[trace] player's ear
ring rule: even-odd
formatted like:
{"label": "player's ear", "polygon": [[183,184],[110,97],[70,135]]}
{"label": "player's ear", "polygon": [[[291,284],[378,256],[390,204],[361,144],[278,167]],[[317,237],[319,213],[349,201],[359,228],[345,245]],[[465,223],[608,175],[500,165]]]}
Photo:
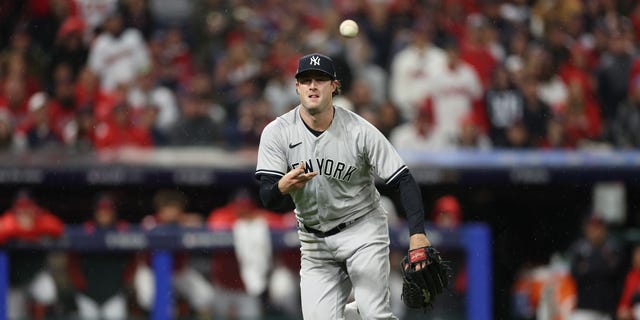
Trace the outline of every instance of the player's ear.
{"label": "player's ear", "polygon": [[335,96],[340,94],[341,92],[341,84],[339,80],[334,80],[333,83],[335,84],[335,88],[332,94],[332,96]]}

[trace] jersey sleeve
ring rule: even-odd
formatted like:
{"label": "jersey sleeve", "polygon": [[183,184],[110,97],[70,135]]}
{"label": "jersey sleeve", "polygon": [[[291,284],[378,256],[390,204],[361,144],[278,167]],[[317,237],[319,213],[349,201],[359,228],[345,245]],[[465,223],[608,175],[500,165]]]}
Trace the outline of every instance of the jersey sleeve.
{"label": "jersey sleeve", "polygon": [[255,176],[258,180],[261,175],[272,175],[282,177],[287,171],[287,165],[285,152],[281,146],[283,145],[281,135],[283,129],[278,124],[276,119],[275,121],[266,126],[261,135],[258,153]]}
{"label": "jersey sleeve", "polygon": [[369,162],[373,169],[375,174],[387,184],[395,180],[400,174],[408,169],[406,165],[399,154],[384,135],[376,128],[372,125],[368,125],[364,134],[365,140],[365,152]]}

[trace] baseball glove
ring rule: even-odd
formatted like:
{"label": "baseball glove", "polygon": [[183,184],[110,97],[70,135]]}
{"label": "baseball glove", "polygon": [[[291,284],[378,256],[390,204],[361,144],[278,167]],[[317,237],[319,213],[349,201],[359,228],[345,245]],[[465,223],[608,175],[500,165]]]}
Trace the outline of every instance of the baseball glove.
{"label": "baseball glove", "polygon": [[[402,301],[410,308],[426,308],[431,306],[438,295],[442,293],[444,288],[447,288],[451,272],[451,268],[448,262],[442,260],[438,251],[431,246],[415,249],[409,251],[408,256],[403,257],[401,264],[403,280]],[[416,266],[422,265],[423,261],[427,265],[417,270]]]}

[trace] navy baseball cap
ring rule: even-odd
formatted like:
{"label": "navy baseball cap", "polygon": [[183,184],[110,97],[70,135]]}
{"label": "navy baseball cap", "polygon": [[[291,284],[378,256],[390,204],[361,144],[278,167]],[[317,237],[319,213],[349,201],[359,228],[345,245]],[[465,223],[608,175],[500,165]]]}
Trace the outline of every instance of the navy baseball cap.
{"label": "navy baseball cap", "polygon": [[331,77],[332,79],[336,79],[336,74],[334,64],[332,59],[325,55],[317,53],[313,53],[304,56],[300,58],[297,70],[295,75],[296,79],[301,73],[308,71],[319,71],[324,73]]}

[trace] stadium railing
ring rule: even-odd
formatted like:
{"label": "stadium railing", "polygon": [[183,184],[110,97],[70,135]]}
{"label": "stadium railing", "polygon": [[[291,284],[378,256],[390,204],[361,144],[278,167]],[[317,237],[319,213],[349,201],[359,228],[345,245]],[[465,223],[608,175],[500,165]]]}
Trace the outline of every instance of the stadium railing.
{"label": "stadium railing", "polygon": [[[123,250],[128,251],[137,251],[148,250],[152,252],[152,267],[154,271],[156,294],[150,319],[157,320],[169,320],[173,303],[171,281],[173,255],[174,251],[205,250],[214,250],[233,246],[233,235],[229,232],[213,232],[205,228],[188,228],[177,231],[159,232],[146,232],[136,228],[123,232],[109,232],[97,235],[87,234],[82,226],[66,226],[64,235],[58,239],[48,239],[38,242],[11,242],[0,250],[0,320],[7,320],[8,275],[11,264],[7,250],[67,250],[81,252],[107,251],[112,252]],[[464,250],[470,279],[475,279],[468,283],[466,299],[466,312],[468,320],[492,320],[491,281],[491,237],[489,227],[483,224],[466,224],[455,230],[444,230],[427,227],[427,231],[432,242],[437,248],[451,248]],[[272,241],[275,250],[299,246],[296,230],[272,230]],[[403,248],[409,247],[406,226],[392,226],[390,233],[392,247]]]}

